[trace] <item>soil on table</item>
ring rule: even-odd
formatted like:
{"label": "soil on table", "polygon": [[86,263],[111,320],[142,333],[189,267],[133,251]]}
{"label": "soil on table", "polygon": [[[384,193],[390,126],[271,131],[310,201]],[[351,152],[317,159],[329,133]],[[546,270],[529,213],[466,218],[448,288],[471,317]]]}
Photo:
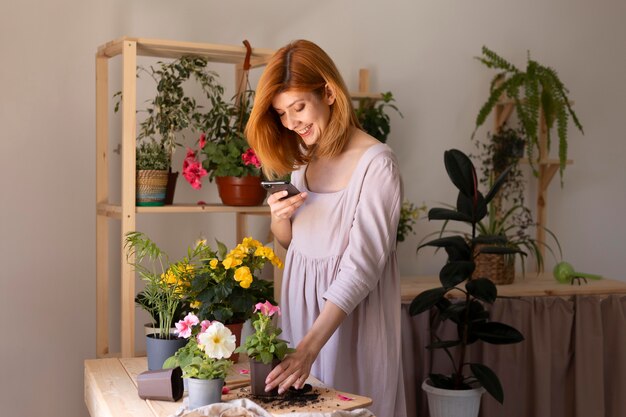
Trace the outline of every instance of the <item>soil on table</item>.
{"label": "soil on table", "polygon": [[321,388],[317,387],[313,388],[310,384],[306,384],[303,388],[298,390],[292,387],[282,395],[270,397],[266,397],[254,396],[250,394],[249,389],[243,389],[237,394],[237,398],[246,398],[251,400],[264,407],[279,410],[288,410],[292,412],[302,411],[295,408],[307,408],[313,410],[317,408],[322,409],[319,403],[324,402],[319,398],[324,392],[330,392],[330,389]]}

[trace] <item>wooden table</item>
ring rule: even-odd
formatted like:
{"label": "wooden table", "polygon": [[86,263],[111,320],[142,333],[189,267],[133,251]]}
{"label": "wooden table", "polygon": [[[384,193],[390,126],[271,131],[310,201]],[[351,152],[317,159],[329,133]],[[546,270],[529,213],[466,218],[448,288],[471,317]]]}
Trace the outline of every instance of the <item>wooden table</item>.
{"label": "wooden table", "polygon": [[[555,296],[593,295],[626,294],[626,282],[608,279],[594,280],[588,280],[586,285],[583,281],[581,285],[574,283],[573,285],[560,283],[553,278],[551,273],[544,272],[539,274],[533,273],[528,273],[523,277],[517,276],[511,285],[497,285],[498,296],[515,297]],[[402,277],[401,282],[402,304],[409,303],[420,293],[426,290],[441,286],[438,276],[416,276],[412,277]],[[455,291],[448,293],[453,297],[462,294]]]}
{"label": "wooden table", "polygon": [[[147,369],[147,362],[145,357],[137,358],[111,358],[86,360],[84,371],[84,396],[87,407],[92,417],[167,417],[176,414],[183,406],[183,399],[176,402],[145,400],[139,398],[137,390],[137,375]],[[313,378],[308,381],[314,385],[320,394],[318,402],[310,406],[296,406],[285,409],[272,408],[271,404],[262,406],[273,415],[278,415],[294,411],[303,412],[331,412],[337,410],[348,410],[365,407],[373,403],[370,398],[337,391],[331,388],[323,387],[320,382]],[[247,362],[241,362],[234,365],[226,379],[226,386],[233,387],[229,394],[221,396],[224,402],[242,397],[247,391],[249,382],[249,377],[241,374],[240,370],[248,368]],[[350,398],[351,400],[340,399],[339,395]]]}

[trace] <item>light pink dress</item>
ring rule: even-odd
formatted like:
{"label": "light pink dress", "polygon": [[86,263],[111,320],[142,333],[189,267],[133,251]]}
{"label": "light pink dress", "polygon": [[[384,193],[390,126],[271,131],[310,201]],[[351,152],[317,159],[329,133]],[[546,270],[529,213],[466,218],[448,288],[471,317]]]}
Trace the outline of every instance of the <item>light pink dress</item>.
{"label": "light pink dress", "polygon": [[378,417],[405,417],[406,409],[401,365],[400,304],[400,286],[396,255],[396,232],[402,200],[401,180],[395,156],[386,144],[376,144],[365,151],[357,165],[348,185],[344,190],[332,193],[315,193],[308,190],[304,177],[305,166],[292,174],[292,181],[299,190],[308,192],[308,197],[292,219],[293,237],[287,252],[281,298],[283,336],[295,347],[311,327],[328,299],[349,314],[321,351],[312,368],[311,374],[326,384],[339,390],[371,397],[374,404],[368,408]]}

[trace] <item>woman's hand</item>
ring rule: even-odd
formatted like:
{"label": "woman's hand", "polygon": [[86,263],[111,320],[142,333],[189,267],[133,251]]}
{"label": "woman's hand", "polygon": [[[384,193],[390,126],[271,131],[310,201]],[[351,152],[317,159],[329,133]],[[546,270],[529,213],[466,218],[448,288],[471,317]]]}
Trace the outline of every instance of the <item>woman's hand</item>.
{"label": "woman's hand", "polygon": [[310,374],[311,367],[320,352],[314,349],[310,349],[301,342],[295,352],[288,355],[284,358],[282,362],[273,369],[266,379],[266,386],[265,391],[268,392],[278,386],[278,393],[281,394],[293,386],[298,389],[302,388]]}
{"label": "woman's hand", "polygon": [[290,219],[298,208],[303,204],[307,196],[308,195],[304,192],[289,198],[285,198],[289,193],[285,190],[271,194],[266,201],[270,207],[273,220],[282,221]]}

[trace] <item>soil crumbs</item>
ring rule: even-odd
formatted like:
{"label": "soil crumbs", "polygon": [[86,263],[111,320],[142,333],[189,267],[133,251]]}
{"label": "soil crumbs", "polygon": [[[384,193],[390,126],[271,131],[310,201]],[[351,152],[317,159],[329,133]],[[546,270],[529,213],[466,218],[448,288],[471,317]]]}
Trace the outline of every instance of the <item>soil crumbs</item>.
{"label": "soil crumbs", "polygon": [[[322,410],[323,399],[321,397],[324,391],[329,392],[331,390],[317,387],[313,388],[310,384],[306,384],[303,388],[299,390],[291,388],[286,392],[279,396],[268,397],[254,396],[250,394],[249,389],[245,388],[236,396],[239,398],[247,398],[257,403],[265,408],[269,408],[277,410],[288,410],[291,412],[296,412],[301,411],[305,407],[311,410],[317,409]],[[300,408],[299,411],[296,407]]]}

